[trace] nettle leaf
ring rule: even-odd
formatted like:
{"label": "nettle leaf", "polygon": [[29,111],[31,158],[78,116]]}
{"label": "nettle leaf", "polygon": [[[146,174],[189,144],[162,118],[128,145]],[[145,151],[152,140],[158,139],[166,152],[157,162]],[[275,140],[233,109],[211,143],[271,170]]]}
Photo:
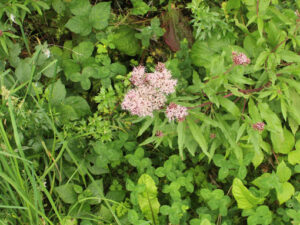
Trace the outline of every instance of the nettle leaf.
{"label": "nettle leaf", "polygon": [[72,204],[76,202],[77,200],[77,195],[73,187],[73,184],[68,183],[60,186],[55,187],[55,191],[57,192],[59,196],[64,202],[68,204]]}
{"label": "nettle leaf", "polygon": [[259,198],[253,195],[244,185],[240,179],[236,178],[235,178],[233,182],[232,191],[233,195],[237,202],[238,206],[238,208],[243,209],[250,209],[254,207],[259,204],[261,204],[263,203],[265,199],[263,198]]}
{"label": "nettle leaf", "polygon": [[65,5],[63,1],[61,0],[53,0],[52,2],[52,6],[55,11],[59,14],[63,12],[65,9]]}
{"label": "nettle leaf", "polygon": [[69,4],[70,11],[75,15],[80,16],[84,16],[88,15],[91,8],[91,4],[90,4],[89,0],[71,0]]}
{"label": "nettle leaf", "polygon": [[66,95],[66,90],[65,86],[61,81],[59,78],[54,84],[49,86],[48,88],[49,94],[50,95],[52,91],[52,94],[53,95],[49,96],[49,101],[52,103],[50,104],[56,105],[60,104],[65,99]]}
{"label": "nettle leaf", "polygon": [[158,220],[158,216],[160,205],[160,204],[157,197],[157,189],[153,180],[148,174],[144,174],[139,178],[138,183],[140,185],[145,185],[145,188],[143,192],[138,194],[138,201],[140,208],[142,212],[148,220],[152,221],[153,224],[159,224]]}
{"label": "nettle leaf", "polygon": [[31,67],[28,61],[28,60],[24,59],[26,60],[22,60],[19,62],[15,71],[15,74],[17,78],[20,82],[25,82],[30,80],[31,78]]}
{"label": "nettle leaf", "polygon": [[109,5],[112,3],[108,2],[101,2],[92,7],[92,8],[91,12],[89,16],[89,20],[92,26],[96,29],[101,30],[107,27],[108,26],[108,22],[110,15],[111,6]]}
{"label": "nettle leaf", "polygon": [[63,121],[74,120],[80,119],[82,117],[90,114],[91,113],[90,108],[88,104],[85,99],[79,96],[69,96],[71,97],[67,97],[60,105],[57,105],[56,109],[60,116]]}
{"label": "nettle leaf", "polygon": [[271,132],[271,138],[274,150],[277,153],[288,154],[293,148],[295,143],[295,139],[293,135],[290,131],[285,128],[284,127],[283,134],[284,135],[281,135],[277,133]]}
{"label": "nettle leaf", "polygon": [[94,44],[92,42],[88,41],[83,41],[85,42],[82,42],[77,46],[74,48],[73,49],[72,53],[72,57],[75,61],[80,62],[82,62],[87,59],[92,55],[94,48]]}
{"label": "nettle leaf", "polygon": [[134,56],[138,54],[140,52],[141,46],[140,48],[140,43],[139,41],[135,36],[137,32],[129,27],[127,26],[122,26],[114,33],[113,38],[113,43],[119,51],[120,51],[130,56]]}
{"label": "nettle leaf", "polygon": [[134,8],[131,11],[132,14],[135,15],[145,15],[150,9],[150,7],[144,2],[142,1],[144,0],[131,0],[132,3]]}
{"label": "nettle leaf", "polygon": [[81,36],[86,36],[91,33],[92,29],[92,27],[89,23],[89,18],[86,16],[74,16],[72,17],[71,17],[65,26],[70,30],[75,33],[78,34],[83,35]]}

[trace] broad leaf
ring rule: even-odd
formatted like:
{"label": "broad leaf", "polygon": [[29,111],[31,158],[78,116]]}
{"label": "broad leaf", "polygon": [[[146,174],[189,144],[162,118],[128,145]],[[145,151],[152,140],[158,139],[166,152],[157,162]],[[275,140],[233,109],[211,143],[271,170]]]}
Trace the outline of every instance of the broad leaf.
{"label": "broad leaf", "polygon": [[233,195],[237,202],[238,206],[238,208],[243,209],[250,209],[254,207],[259,204],[261,204],[264,202],[264,198],[259,198],[255,196],[245,187],[240,179],[236,178],[235,178],[233,182],[232,191]]}
{"label": "broad leaf", "polygon": [[59,196],[65,203],[70,204],[75,203],[77,199],[77,195],[76,192],[75,192],[72,184],[69,183],[67,184],[55,187],[55,191],[57,192]]}
{"label": "broad leaf", "polygon": [[110,16],[110,2],[101,2],[93,6],[93,7],[89,16],[89,20],[91,24],[94,28],[99,30],[103,29],[108,26],[108,20]]}
{"label": "broad leaf", "polygon": [[145,190],[141,193],[138,194],[138,201],[140,208],[142,212],[148,220],[152,221],[153,224],[159,224],[158,220],[158,216],[160,205],[160,204],[157,197],[157,189],[153,180],[148,174],[144,174],[139,178],[138,183],[140,185],[145,185]]}

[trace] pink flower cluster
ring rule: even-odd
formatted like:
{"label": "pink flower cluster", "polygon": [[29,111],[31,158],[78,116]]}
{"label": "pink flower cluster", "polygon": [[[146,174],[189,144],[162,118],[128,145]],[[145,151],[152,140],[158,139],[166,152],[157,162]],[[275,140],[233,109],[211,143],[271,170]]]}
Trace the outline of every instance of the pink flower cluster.
{"label": "pink flower cluster", "polygon": [[239,53],[239,55],[237,52],[233,51],[232,54],[233,61],[235,65],[246,65],[250,64],[251,60],[243,53]]}
{"label": "pink flower cluster", "polygon": [[147,85],[142,85],[137,88],[133,89],[130,90],[126,95],[122,103],[122,109],[130,111],[132,115],[137,115],[142,117],[147,116],[153,116],[153,111],[159,109],[164,106],[164,105],[166,101],[166,96],[162,93],[152,88],[151,86]]}
{"label": "pink flower cluster", "polygon": [[178,105],[174,103],[170,103],[166,110],[166,115],[170,121],[177,119],[179,120],[177,121],[183,121],[188,114],[187,109],[186,107]]}
{"label": "pink flower cluster", "polygon": [[160,109],[165,105],[166,101],[166,96],[174,92],[175,92],[175,87],[177,83],[177,80],[173,79],[170,71],[166,69],[165,65],[159,62],[154,73],[145,73],[145,67],[141,66],[135,67],[132,72],[130,80],[135,87],[127,93],[122,103],[122,109],[130,111],[132,115],[145,116],[153,116],[153,111]]}
{"label": "pink flower cluster", "polygon": [[258,122],[252,125],[253,129],[259,131],[263,131],[265,126],[266,125],[262,122]]}

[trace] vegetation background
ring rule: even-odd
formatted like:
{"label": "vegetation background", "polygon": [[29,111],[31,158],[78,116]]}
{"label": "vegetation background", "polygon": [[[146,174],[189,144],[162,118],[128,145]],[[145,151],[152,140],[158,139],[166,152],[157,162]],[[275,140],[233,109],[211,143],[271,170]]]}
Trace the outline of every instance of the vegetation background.
{"label": "vegetation background", "polygon": [[[112,0],[0,0],[0,134],[0,225],[73,225],[122,224],[222,225],[246,224],[253,225],[300,225],[300,219],[300,34],[300,1],[275,0]],[[162,93],[163,85],[152,89],[154,94],[142,95],[142,89],[134,82],[140,78],[149,89],[151,76],[161,76],[163,83],[171,80],[174,90],[168,89]],[[126,107],[125,100],[131,93],[135,93],[130,102],[136,109],[145,110],[145,104],[152,109],[147,117]],[[158,108],[153,108],[160,95],[162,101]]]}

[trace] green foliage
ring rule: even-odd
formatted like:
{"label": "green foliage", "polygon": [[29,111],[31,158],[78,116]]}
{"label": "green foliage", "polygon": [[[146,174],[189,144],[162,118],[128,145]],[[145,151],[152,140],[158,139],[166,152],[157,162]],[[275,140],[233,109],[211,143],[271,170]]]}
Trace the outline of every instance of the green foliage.
{"label": "green foliage", "polygon": [[[16,225],[20,224],[67,225],[126,224],[141,225],[160,224],[201,225],[266,224],[285,225],[300,224],[300,152],[299,118],[300,101],[299,71],[300,56],[299,17],[300,1],[281,1],[229,0],[221,3],[215,0],[171,1],[148,1],[142,0],[120,1],[61,0],[8,0],[0,2],[0,168],[1,224]],[[165,105],[154,111],[153,116],[139,117],[124,110],[123,98],[129,93],[139,95],[135,82],[139,65],[144,65],[146,73],[140,77],[144,85],[149,85],[149,73],[171,75],[176,81],[176,90],[166,96]],[[166,107],[175,104],[186,107],[188,115],[172,121],[166,116]],[[146,103],[151,98],[147,94],[137,101],[133,95],[128,103],[137,108]],[[155,84],[163,83],[160,77]]]}
{"label": "green foliage", "polygon": [[108,21],[110,17],[110,11],[111,9],[110,2],[102,2],[92,6],[88,0],[77,0],[71,1],[67,5],[73,15],[68,21],[65,26],[70,30],[75,33],[84,36],[86,36],[90,34],[93,28],[98,30],[102,30],[108,26]]}
{"label": "green foliage", "polygon": [[143,192],[139,193],[138,198],[139,207],[146,218],[152,222],[154,224],[158,224],[158,216],[160,204],[157,198],[157,189],[153,180],[149,175],[145,174],[144,174],[139,178],[138,183],[140,185],[144,185],[144,189]]}

